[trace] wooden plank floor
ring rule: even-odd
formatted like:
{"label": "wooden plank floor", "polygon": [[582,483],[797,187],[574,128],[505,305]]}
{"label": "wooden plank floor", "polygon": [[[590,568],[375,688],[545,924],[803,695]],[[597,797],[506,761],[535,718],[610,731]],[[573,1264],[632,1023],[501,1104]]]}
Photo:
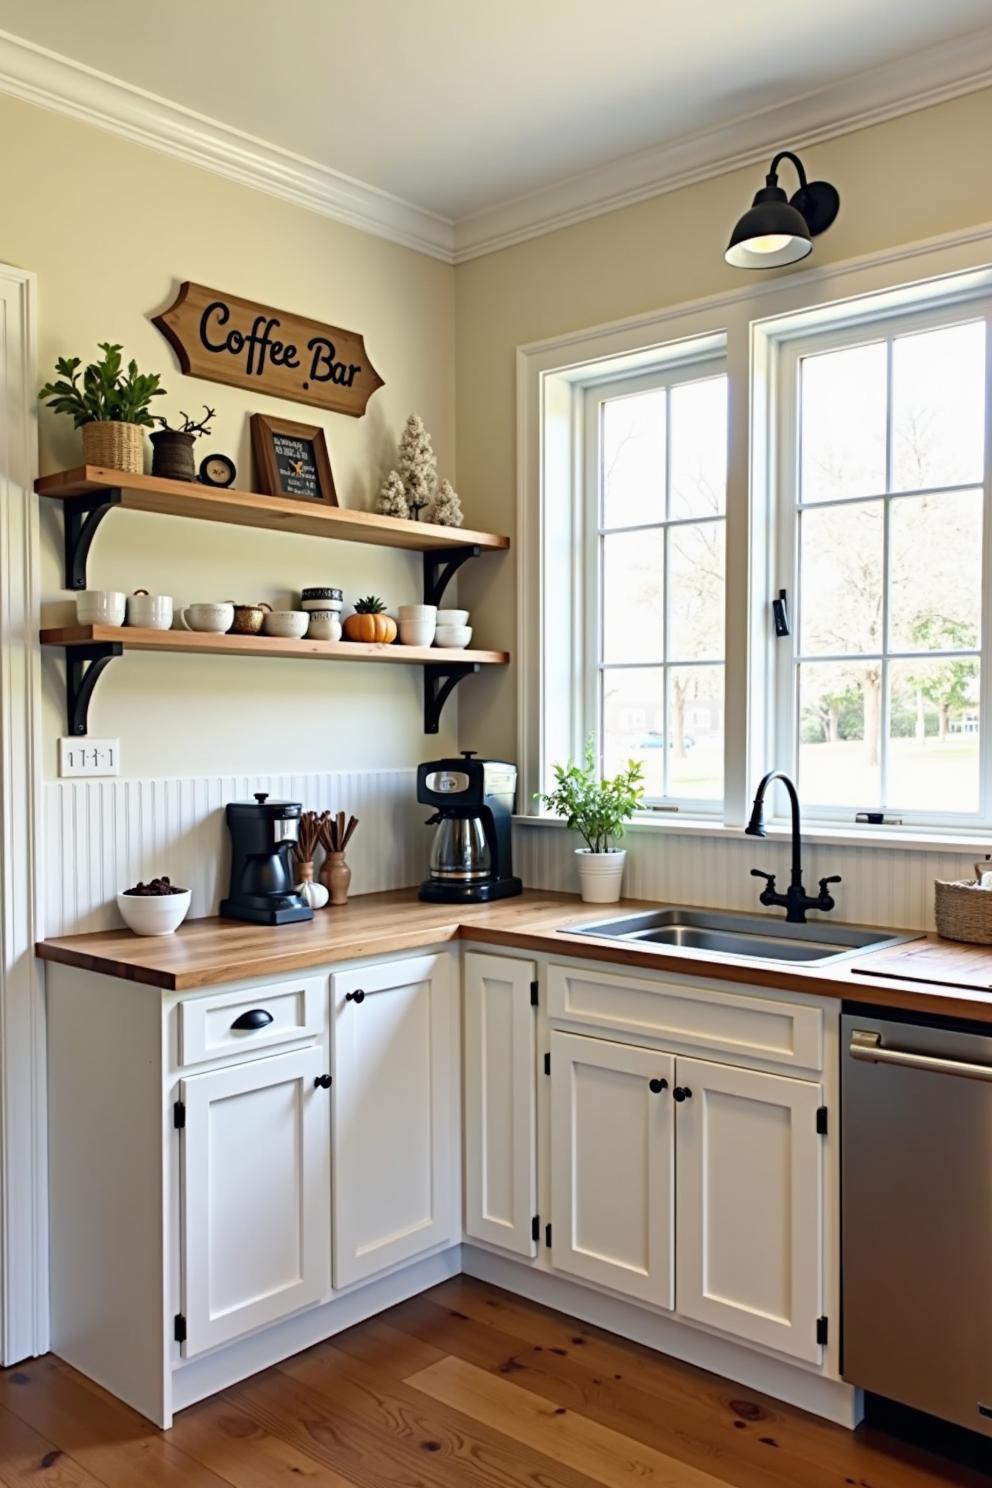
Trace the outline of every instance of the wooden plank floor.
{"label": "wooden plank floor", "polygon": [[311,1488],[654,1488],[931,1488],[951,1484],[974,1488],[990,1479],[865,1429],[853,1434],[762,1396],[471,1279],[459,1277],[180,1414],[172,1431],[164,1434],[52,1356],[0,1373],[0,1484],[7,1488],[262,1488],[304,1483]]}

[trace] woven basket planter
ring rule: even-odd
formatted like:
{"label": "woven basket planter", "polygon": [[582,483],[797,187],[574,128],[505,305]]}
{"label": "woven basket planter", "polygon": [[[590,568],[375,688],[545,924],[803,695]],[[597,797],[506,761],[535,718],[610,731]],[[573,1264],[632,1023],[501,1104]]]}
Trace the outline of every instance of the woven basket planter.
{"label": "woven basket planter", "polygon": [[138,424],[115,421],[93,421],[82,426],[82,437],[84,460],[86,464],[136,474],[144,473],[144,428]]}
{"label": "woven basket planter", "polygon": [[992,945],[992,891],[980,888],[971,881],[937,881],[935,883],[935,916],[937,932],[941,937],[966,943]]}

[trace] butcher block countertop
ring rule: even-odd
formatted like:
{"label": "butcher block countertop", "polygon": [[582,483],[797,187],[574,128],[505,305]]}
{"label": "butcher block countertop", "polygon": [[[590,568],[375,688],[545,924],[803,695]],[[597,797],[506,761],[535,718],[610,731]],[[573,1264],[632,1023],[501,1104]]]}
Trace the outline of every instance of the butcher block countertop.
{"label": "butcher block countertop", "polygon": [[460,939],[532,952],[569,955],[643,971],[689,975],[928,1013],[992,1022],[992,947],[967,946],[930,936],[887,950],[866,952],[829,968],[757,961],[669,949],[645,949],[634,944],[572,934],[566,928],[656,906],[645,901],[625,900],[616,905],[584,905],[575,896],[534,891],[490,905],[458,906],[425,904],[418,900],[414,889],[356,897],[346,906],[318,912],[311,922],[272,928],[213,918],[188,921],[173,936],[139,938],[126,929],[44,940],[36,950],[43,959],[171,991],[188,991],[259,976],[277,976],[315,966],[409,951]]}

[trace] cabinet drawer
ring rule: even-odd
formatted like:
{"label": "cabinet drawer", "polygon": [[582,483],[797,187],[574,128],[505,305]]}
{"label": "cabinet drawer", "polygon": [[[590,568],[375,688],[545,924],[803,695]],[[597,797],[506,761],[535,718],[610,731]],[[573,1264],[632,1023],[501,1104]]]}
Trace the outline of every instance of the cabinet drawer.
{"label": "cabinet drawer", "polygon": [[740,996],[716,990],[705,984],[670,979],[624,977],[553,964],[548,968],[548,1010],[550,1018],[650,1037],[709,1050],[717,1050],[810,1070],[823,1068],[823,1016],[821,1008],[756,996]]}
{"label": "cabinet drawer", "polygon": [[323,1033],[325,1019],[325,978],[311,977],[247,990],[241,989],[183,1001],[179,1006],[179,1064],[189,1066],[233,1054],[241,1055]]}

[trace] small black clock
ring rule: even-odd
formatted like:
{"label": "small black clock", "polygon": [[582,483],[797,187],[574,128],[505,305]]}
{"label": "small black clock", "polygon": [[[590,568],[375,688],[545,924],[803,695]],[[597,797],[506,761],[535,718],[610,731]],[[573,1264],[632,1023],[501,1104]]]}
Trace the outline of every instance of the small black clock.
{"label": "small black clock", "polygon": [[205,456],[199,465],[198,478],[201,483],[214,487],[233,487],[237,472],[234,461],[226,454],[214,453]]}

